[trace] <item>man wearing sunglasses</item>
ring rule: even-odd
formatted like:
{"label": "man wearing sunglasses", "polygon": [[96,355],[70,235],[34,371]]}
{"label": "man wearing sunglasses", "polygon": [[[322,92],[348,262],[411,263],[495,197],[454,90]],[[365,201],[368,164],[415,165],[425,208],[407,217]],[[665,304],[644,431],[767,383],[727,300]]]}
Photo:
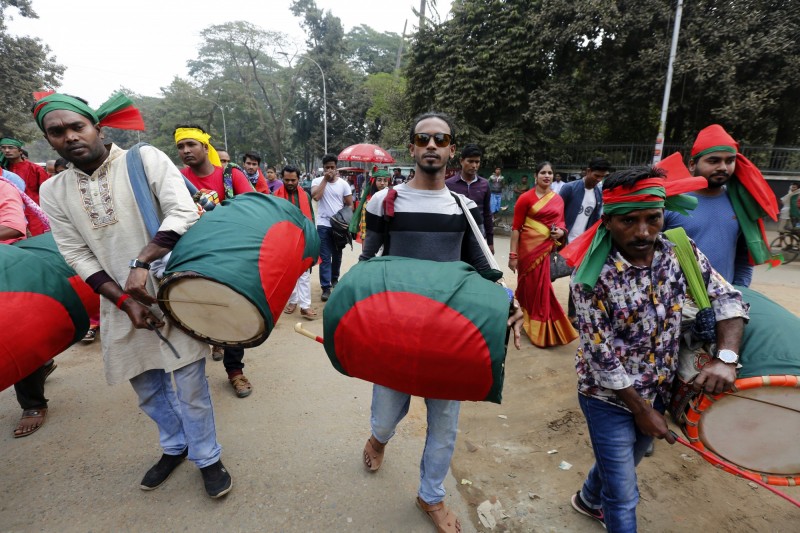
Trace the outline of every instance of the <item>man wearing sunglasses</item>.
{"label": "man wearing sunglasses", "polygon": [[[427,113],[415,118],[411,129],[409,150],[416,163],[414,180],[377,192],[366,206],[366,236],[360,260],[366,260],[375,256],[383,245],[385,255],[445,262],[464,260],[479,270],[489,269],[489,263],[456,200],[445,185],[445,175],[448,161],[455,155],[454,130],[451,118],[439,113]],[[437,531],[460,532],[460,524],[455,514],[444,505],[445,490],[444,483],[455,447],[460,401],[426,398],[428,429],[423,453],[417,503],[436,525]],[[365,467],[372,472],[378,471],[382,463],[386,444],[394,434],[397,425],[408,412],[410,395],[376,384],[374,388],[371,410],[371,434],[362,454]],[[514,314],[508,321],[514,328],[515,347],[519,348],[522,313],[517,305]],[[481,211],[473,200],[465,198],[466,206],[478,223],[482,222]]]}

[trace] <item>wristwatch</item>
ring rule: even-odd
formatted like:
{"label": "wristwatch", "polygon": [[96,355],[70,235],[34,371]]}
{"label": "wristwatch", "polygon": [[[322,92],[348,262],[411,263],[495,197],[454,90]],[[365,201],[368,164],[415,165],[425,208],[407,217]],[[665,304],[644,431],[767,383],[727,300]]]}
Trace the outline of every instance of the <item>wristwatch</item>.
{"label": "wristwatch", "polygon": [[730,364],[737,364],[739,359],[739,355],[735,352],[731,350],[727,349],[722,349],[718,351],[716,357],[725,363]]}
{"label": "wristwatch", "polygon": [[141,268],[148,270],[150,270],[151,267],[150,263],[146,263],[138,260],[139,259],[132,259],[129,264],[130,269]]}

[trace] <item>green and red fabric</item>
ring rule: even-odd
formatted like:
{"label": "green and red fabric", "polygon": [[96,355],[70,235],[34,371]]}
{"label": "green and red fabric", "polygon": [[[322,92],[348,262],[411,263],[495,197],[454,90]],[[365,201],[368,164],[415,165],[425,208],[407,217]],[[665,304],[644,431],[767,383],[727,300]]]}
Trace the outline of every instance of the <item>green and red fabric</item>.
{"label": "green and red fabric", "polygon": [[66,263],[60,255],[50,234],[46,234],[9,245],[0,246],[0,327],[4,333],[0,345],[0,391],[22,379],[76,342],[82,339],[89,327],[89,314],[96,311],[99,306],[99,299]]}
{"label": "green and red fabric", "polygon": [[87,118],[95,124],[105,127],[143,131],[145,127],[143,119],[138,109],[133,106],[133,102],[125,95],[120,92],[113,95],[95,111],[82,101],[74,97],[58,93],[52,93],[36,101],[33,110],[33,117],[40,129],[44,132],[43,121],[45,116],[50,112],[58,110],[65,110],[74,112]]}
{"label": "green and red fabric", "polygon": [[438,262],[387,256],[359,262],[340,281],[326,305],[324,316],[324,345],[330,361],[339,372],[410,394],[427,398],[441,399],[500,402],[503,383],[509,301],[506,291],[500,286],[484,279],[470,266],[462,262]]}
{"label": "green and red fabric", "polygon": [[703,156],[713,152],[728,152],[736,155],[736,166],[734,174],[727,184],[729,196],[747,244],[751,261],[756,264],[769,262],[775,266],[780,263],[770,252],[769,243],[763,221],[765,215],[777,222],[780,210],[777,199],[758,168],[739,151],[739,144],[717,123],[700,130],[691,151],[691,159],[696,161]]}
{"label": "green and red fabric", "polygon": [[[224,201],[213,210],[204,214],[180,239],[172,252],[159,293],[159,298],[163,298],[168,275],[184,272],[193,272],[227,286],[251,302],[258,310],[265,322],[266,331],[259,338],[247,343],[241,343],[242,347],[256,346],[264,342],[272,331],[290,297],[299,276],[317,261],[320,243],[316,227],[298,208],[281,198],[253,192],[239,195]],[[188,329],[187,333],[198,336]]]}
{"label": "green and red fabric", "polygon": [[311,200],[309,194],[304,190],[298,187],[293,194],[287,191],[285,186],[279,188],[272,194],[275,196],[287,200],[294,205],[299,208],[306,217],[313,222],[314,218],[313,210]]}
{"label": "green and red fabric", "polygon": [[[603,190],[603,205],[604,215],[617,215],[629,213],[633,211],[657,208],[664,208],[685,214],[696,207],[697,199],[682,193],[704,189],[708,185],[703,177],[686,177],[682,179],[670,179],[659,177],[640,180],[631,187],[617,187]],[[572,242],[560,252],[569,265],[577,268],[573,280],[583,284],[589,291],[594,287],[604,264],[612,248],[612,240],[601,219],[579,237]]]}

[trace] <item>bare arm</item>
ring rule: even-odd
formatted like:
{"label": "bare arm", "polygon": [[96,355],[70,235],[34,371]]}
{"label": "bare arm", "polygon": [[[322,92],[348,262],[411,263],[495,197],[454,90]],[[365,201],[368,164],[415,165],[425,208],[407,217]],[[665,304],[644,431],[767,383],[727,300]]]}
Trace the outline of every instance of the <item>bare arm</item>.
{"label": "bare arm", "polygon": [[[122,305],[121,308],[128,316],[134,326],[139,329],[151,329],[151,327],[161,327],[165,324],[158,318],[144,305],[137,301],[132,297],[125,300]],[[112,281],[108,281],[100,286],[97,292],[116,304],[119,299],[124,293],[121,287],[116,283]],[[133,269],[136,270],[142,270],[146,276],[147,271],[143,269]]]}
{"label": "bare arm", "polygon": [[632,386],[614,391],[615,395],[624,402],[633,415],[635,423],[639,430],[646,435],[658,438],[664,438],[672,445],[675,441],[674,437],[670,433],[664,416],[642,399]]}
{"label": "bare arm", "polygon": [[352,194],[344,197],[344,205],[352,208],[354,203],[353,199],[353,195]]}
{"label": "bare arm", "polygon": [[518,259],[514,254],[518,254],[518,248],[519,244],[520,234],[519,230],[512,230],[510,242],[510,252],[508,264],[509,269],[513,272],[516,272],[517,269]]}
{"label": "bare arm", "polygon": [[[125,292],[129,294],[138,301],[149,304],[153,304],[157,303],[157,299],[148,293],[146,288],[146,284],[149,274],[149,270],[142,268],[133,268],[130,272],[125,285]],[[166,255],[171,249],[162,247],[150,242],[138,254],[137,259],[142,262],[149,263]]]}
{"label": "bare arm", "polygon": [[17,230],[4,225],[0,225],[0,240],[9,240],[19,238],[25,236],[25,234]]}
{"label": "bare arm", "polygon": [[[736,364],[727,364],[719,359],[715,358],[704,366],[694,382],[694,389],[702,389],[708,394],[719,394],[731,388],[736,378]],[[741,317],[718,321],[716,325],[717,339],[717,350],[728,349],[738,353],[744,329],[744,321]]]}

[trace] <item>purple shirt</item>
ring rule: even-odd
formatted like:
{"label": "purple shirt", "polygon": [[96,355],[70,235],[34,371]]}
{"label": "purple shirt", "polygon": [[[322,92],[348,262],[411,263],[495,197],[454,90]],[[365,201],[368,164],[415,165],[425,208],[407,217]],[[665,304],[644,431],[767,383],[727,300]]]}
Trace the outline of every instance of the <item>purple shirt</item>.
{"label": "purple shirt", "polygon": [[464,195],[472,200],[476,203],[482,214],[483,219],[482,224],[484,228],[486,240],[488,244],[493,245],[493,217],[491,211],[491,196],[489,190],[489,183],[485,178],[478,176],[473,181],[468,183],[463,179],[459,173],[446,180],[446,186],[452,191]]}
{"label": "purple shirt", "polygon": [[268,187],[270,191],[271,194],[275,192],[278,189],[283,186],[283,182],[279,179],[276,179],[272,181],[267,180]]}

